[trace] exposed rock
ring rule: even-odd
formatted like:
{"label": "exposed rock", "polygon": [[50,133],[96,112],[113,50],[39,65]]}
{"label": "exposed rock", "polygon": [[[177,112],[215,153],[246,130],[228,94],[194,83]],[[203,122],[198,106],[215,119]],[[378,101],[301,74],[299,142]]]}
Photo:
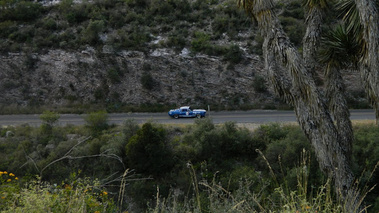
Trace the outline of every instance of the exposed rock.
{"label": "exposed rock", "polygon": [[[180,53],[176,53],[170,49],[156,49],[148,54],[136,51],[124,51],[114,54],[110,47],[105,46],[101,53],[90,47],[76,52],[70,52],[58,49],[53,49],[44,54],[33,55],[35,61],[33,67],[26,67],[26,61],[29,56],[24,54],[9,54],[0,58],[0,73],[1,91],[4,95],[0,96],[0,103],[30,105],[36,102],[43,105],[51,105],[64,106],[74,102],[83,103],[92,103],[104,101],[113,101],[121,103],[138,105],[145,103],[173,104],[178,105],[198,105],[205,104],[209,105],[226,106],[241,104],[269,103],[273,101],[272,95],[265,94],[263,98],[253,90],[252,83],[255,75],[264,75],[262,61],[247,59],[240,63],[232,66],[226,61],[221,58],[202,55],[191,56],[189,49],[183,49]],[[143,73],[149,73],[154,81],[153,90],[145,89],[140,79]],[[116,76],[112,75],[112,71],[117,70]]]}
{"label": "exposed rock", "polygon": [[[270,85],[265,82],[269,90],[263,93],[254,91],[254,79],[258,76],[265,76],[263,64],[259,56],[245,54],[243,60],[239,63],[234,65],[219,57],[213,57],[199,54],[195,55],[185,48],[179,54],[170,49],[156,49],[148,53],[136,51],[123,51],[115,53],[111,47],[105,45],[100,52],[91,47],[87,47],[81,51],[71,52],[58,49],[52,49],[43,54],[32,54],[28,55],[17,53],[0,56],[0,93],[1,91],[0,102],[4,105],[19,105],[24,106],[45,105],[61,107],[74,104],[121,104],[138,105],[142,104],[185,105],[199,106],[210,105],[214,107],[231,108],[245,106],[249,107],[262,108],[268,105],[273,106],[279,102],[270,91]],[[345,78],[349,89],[353,91],[363,91],[361,84],[357,83],[359,76],[357,72],[348,72]],[[151,87],[146,87],[142,81],[142,76],[147,73],[151,76]],[[358,95],[359,101],[364,102],[364,93]],[[354,99],[353,95],[348,94],[349,99]],[[31,66],[28,60],[34,60]]]}

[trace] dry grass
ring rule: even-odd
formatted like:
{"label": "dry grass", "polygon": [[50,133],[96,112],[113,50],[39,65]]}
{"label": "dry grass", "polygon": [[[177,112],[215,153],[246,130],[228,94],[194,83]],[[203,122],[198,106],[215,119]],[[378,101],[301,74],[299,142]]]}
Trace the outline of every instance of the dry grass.
{"label": "dry grass", "polygon": [[[253,131],[260,127],[261,125],[265,125],[264,124],[254,123],[236,123],[237,126],[241,128],[245,128],[251,131]],[[375,125],[375,120],[352,120],[352,124],[355,125]],[[170,123],[168,124],[160,124],[164,127],[170,127],[181,128],[183,129],[193,125],[194,124],[184,124]],[[281,122],[280,125],[283,126],[289,125],[292,126],[298,126],[298,122]],[[223,124],[214,124],[217,126]]]}
{"label": "dry grass", "polygon": [[375,120],[352,120],[352,124],[355,125],[375,125]]}

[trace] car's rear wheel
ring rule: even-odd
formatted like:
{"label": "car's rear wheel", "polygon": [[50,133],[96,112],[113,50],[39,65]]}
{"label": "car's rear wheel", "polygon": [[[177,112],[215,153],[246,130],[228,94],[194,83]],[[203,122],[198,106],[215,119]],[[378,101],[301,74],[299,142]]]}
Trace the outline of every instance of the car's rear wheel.
{"label": "car's rear wheel", "polygon": [[197,118],[201,118],[202,117],[201,114],[197,114],[196,116]]}
{"label": "car's rear wheel", "polygon": [[180,118],[179,117],[178,113],[177,115],[176,113],[173,117],[176,119]]}

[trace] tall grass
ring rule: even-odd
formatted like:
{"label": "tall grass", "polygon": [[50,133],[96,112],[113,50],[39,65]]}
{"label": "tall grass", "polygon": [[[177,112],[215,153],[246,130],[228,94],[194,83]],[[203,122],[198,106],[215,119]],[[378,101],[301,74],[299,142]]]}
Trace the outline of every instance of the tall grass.
{"label": "tall grass", "polygon": [[243,180],[241,179],[239,187],[236,191],[229,191],[219,184],[216,180],[216,173],[211,183],[209,183],[205,180],[198,180],[192,164],[188,163],[189,172],[191,176],[193,197],[182,198],[174,191],[166,198],[160,197],[158,187],[155,206],[150,208],[148,212],[156,213],[191,212],[237,212],[241,213],[262,212],[279,212],[283,213],[316,212],[336,212],[367,212],[367,207],[363,206],[363,202],[364,197],[371,190],[368,188],[363,189],[363,196],[360,201],[361,209],[346,209],[347,204],[343,201],[337,200],[330,180],[326,180],[324,184],[318,187],[309,186],[308,180],[310,176],[310,152],[303,150],[297,169],[297,186],[294,190],[289,188],[286,180],[278,181],[278,178],[271,168],[270,164],[261,152],[262,157],[266,160],[268,166],[271,171],[272,179],[272,183],[278,187],[274,187],[274,192],[267,196],[266,190],[270,190],[268,186],[254,192],[251,187],[254,181],[249,179]]}

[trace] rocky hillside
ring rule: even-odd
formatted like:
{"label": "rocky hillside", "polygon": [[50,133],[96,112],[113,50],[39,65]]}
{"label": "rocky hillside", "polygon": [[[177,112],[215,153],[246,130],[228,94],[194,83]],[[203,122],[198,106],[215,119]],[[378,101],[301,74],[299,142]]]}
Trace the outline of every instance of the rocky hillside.
{"label": "rocky hillside", "polygon": [[152,104],[183,105],[208,105],[227,107],[243,106],[250,107],[254,105],[258,107],[265,103],[269,103],[273,101],[265,90],[258,91],[254,90],[253,81],[262,73],[262,64],[258,57],[249,59],[230,68],[227,63],[218,57],[200,56],[191,56],[187,53],[179,54],[174,53],[167,49],[158,49],[148,54],[137,51],[123,51],[116,54],[106,53],[99,53],[89,47],[86,51],[70,52],[59,49],[53,49],[44,54],[34,54],[29,58],[23,54],[19,55],[13,54],[9,56],[3,56],[0,61],[2,71],[0,75],[2,88],[0,102],[9,105],[16,104],[26,106],[44,105],[67,106],[77,103],[83,104],[90,103],[114,105],[108,107],[120,107],[124,104],[129,105]]}
{"label": "rocky hillside", "polygon": [[[113,111],[165,110],[173,106],[188,105],[203,107],[209,105],[215,109],[277,108],[282,104],[270,93],[270,86],[265,79],[260,47],[262,41],[249,17],[237,8],[234,0],[128,0],[124,1],[112,0],[98,0],[90,2],[65,1],[37,3],[27,2],[13,3],[0,9],[0,45],[1,49],[0,64],[0,105],[3,114],[15,112],[20,108],[29,109],[55,109],[59,111],[85,111],[91,109],[105,109]],[[286,15],[283,22],[295,44],[301,42],[302,24],[302,12],[299,1],[294,1],[285,8]],[[363,98],[362,87],[353,87],[352,102],[361,103]]]}

